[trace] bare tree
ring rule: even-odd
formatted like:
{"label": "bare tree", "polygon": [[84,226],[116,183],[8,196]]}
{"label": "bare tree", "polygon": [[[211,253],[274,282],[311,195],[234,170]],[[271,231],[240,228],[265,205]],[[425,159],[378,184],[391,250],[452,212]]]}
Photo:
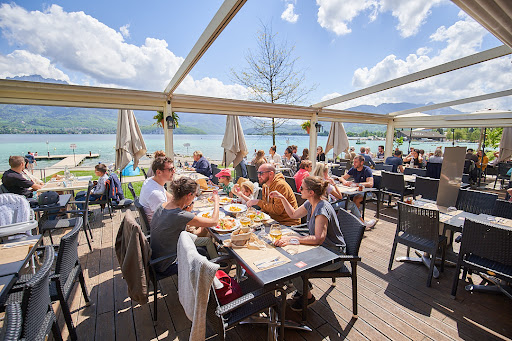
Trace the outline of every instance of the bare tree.
{"label": "bare tree", "polygon": [[[245,86],[249,89],[252,99],[269,103],[297,104],[304,101],[307,95],[317,87],[315,85],[309,88],[304,86],[305,82],[305,74],[303,70],[297,71],[295,65],[298,59],[292,56],[295,46],[288,46],[287,41],[279,41],[277,33],[273,33],[271,25],[262,24],[257,37],[258,42],[256,52],[249,49],[245,57],[247,64],[246,68],[239,71],[231,69],[231,73],[233,80]],[[283,125],[288,120],[277,118],[272,118],[271,121],[264,119],[251,119],[257,129],[265,135],[272,135],[273,139],[273,144],[275,144],[276,129]]]}

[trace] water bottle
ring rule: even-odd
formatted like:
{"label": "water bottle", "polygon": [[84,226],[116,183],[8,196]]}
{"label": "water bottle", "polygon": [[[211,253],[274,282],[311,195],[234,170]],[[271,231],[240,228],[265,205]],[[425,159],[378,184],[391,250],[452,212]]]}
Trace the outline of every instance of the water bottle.
{"label": "water bottle", "polygon": [[64,177],[65,175],[65,180],[69,180],[70,178],[70,174],[69,170],[67,166],[65,166]]}

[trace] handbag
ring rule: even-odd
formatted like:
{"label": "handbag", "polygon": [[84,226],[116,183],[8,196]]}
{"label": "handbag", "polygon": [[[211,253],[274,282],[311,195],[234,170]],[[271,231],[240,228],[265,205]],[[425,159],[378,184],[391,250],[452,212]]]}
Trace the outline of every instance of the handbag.
{"label": "handbag", "polygon": [[216,274],[216,278],[223,284],[223,287],[219,289],[215,289],[216,295],[218,300],[221,305],[224,305],[242,296],[242,290],[238,282],[221,270],[217,270]]}

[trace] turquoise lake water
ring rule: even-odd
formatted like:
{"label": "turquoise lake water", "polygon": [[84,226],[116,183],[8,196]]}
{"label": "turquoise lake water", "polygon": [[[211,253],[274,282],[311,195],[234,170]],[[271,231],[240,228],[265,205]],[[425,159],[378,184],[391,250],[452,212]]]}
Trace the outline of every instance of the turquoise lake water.
{"label": "turquoise lake water", "polygon": [[[64,135],[22,134],[5,134],[0,136],[0,171],[8,170],[8,159],[10,155],[24,155],[29,151],[36,152],[40,155],[46,155],[49,148],[50,154],[74,154],[69,144],[76,144],[75,154],[83,154],[91,152],[100,154],[100,158],[84,160],[84,165],[92,165],[102,162],[108,165],[114,162],[115,156],[115,144],[116,138],[115,134]],[[223,149],[221,145],[224,135],[174,135],[174,147],[176,154],[191,155],[194,150],[201,150],[203,154],[212,159],[221,160],[223,155]],[[278,152],[281,156],[287,145],[298,145],[299,155],[303,154],[301,149],[309,147],[309,136],[277,136],[276,141]],[[271,136],[247,135],[246,140],[250,159],[255,149],[263,149],[267,155],[272,142]],[[149,152],[164,149],[164,135],[144,135],[144,139]],[[453,142],[425,142],[413,141],[410,145],[423,149],[427,152],[434,151],[437,146],[451,146]],[[384,141],[363,141],[365,146],[369,146],[374,153],[379,145],[385,145]],[[38,168],[48,167],[59,161],[38,161]],[[327,136],[318,136],[318,145],[325,147]],[[457,146],[467,146],[476,147],[476,143],[456,143]],[[351,145],[355,146],[357,151],[362,145],[356,145],[356,140],[350,140]],[[401,148],[405,151],[408,145],[407,141]],[[185,148],[184,143],[189,143],[191,147]]]}

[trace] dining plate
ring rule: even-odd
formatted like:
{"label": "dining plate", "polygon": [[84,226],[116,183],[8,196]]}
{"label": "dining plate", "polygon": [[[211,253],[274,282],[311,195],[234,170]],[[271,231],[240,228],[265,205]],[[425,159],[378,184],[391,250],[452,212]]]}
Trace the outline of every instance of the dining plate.
{"label": "dining plate", "polygon": [[210,227],[211,230],[221,233],[226,233],[231,232],[241,227],[241,225],[239,221],[233,218],[229,217],[231,219],[233,219],[234,223],[233,227],[228,229],[225,229],[218,225],[214,227]]}
{"label": "dining plate", "polygon": [[229,204],[223,206],[224,211],[228,212],[229,214],[236,215],[237,213],[241,213],[246,211],[247,210],[247,206],[242,204]]}
{"label": "dining plate", "polygon": [[259,211],[258,211],[254,220],[254,222],[262,222],[271,219],[271,217],[267,214],[263,212]]}
{"label": "dining plate", "polygon": [[[203,211],[199,213],[198,212],[198,216],[206,218],[211,218],[213,213],[213,209],[210,210],[204,211]],[[225,213],[220,211],[219,212],[219,218],[223,218],[225,217]]]}

